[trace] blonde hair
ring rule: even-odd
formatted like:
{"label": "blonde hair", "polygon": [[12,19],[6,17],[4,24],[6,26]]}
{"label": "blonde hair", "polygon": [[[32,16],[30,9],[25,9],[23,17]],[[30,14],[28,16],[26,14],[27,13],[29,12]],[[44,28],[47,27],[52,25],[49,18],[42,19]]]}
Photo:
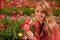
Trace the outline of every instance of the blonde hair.
{"label": "blonde hair", "polygon": [[[57,27],[55,27],[56,29],[59,30],[59,27],[54,19],[52,11],[52,9],[46,1],[40,1],[38,5],[37,4],[36,9],[37,7],[38,6],[42,6],[45,14],[44,27],[45,25],[44,29],[46,26],[46,34],[49,35],[46,37],[51,36],[52,31],[51,31],[53,28],[51,24],[53,23],[54,24],[55,22],[55,26],[57,25]],[[47,30],[49,27],[50,29],[51,30]],[[35,16],[36,16],[36,15],[35,14]]]}
{"label": "blonde hair", "polygon": [[[45,14],[44,27],[45,25],[48,29],[48,26],[51,30],[50,26],[52,26],[48,24],[52,24],[54,21],[56,24],[56,21],[55,21],[53,16],[52,9],[46,1],[41,1],[40,0],[39,5],[36,6],[41,6],[42,6]],[[48,31],[48,35],[52,33],[51,32],[49,33]],[[56,27],[57,29],[59,28],[57,27]],[[38,7],[36,7],[36,8],[37,8]]]}
{"label": "blonde hair", "polygon": [[[52,22],[53,21],[54,21],[52,10],[52,9],[47,2],[43,0],[44,1],[40,1],[38,5],[39,6],[40,4],[43,8],[46,16],[45,19],[45,25],[47,22],[47,24]],[[37,7],[36,6],[36,8],[37,8]]]}

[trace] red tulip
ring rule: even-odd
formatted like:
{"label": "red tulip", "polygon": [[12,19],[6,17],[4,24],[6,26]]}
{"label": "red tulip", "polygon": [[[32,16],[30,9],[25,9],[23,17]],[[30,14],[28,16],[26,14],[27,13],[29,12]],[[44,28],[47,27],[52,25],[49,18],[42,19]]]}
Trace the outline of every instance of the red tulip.
{"label": "red tulip", "polygon": [[30,18],[26,17],[25,21],[23,22],[28,23],[30,22]]}
{"label": "red tulip", "polygon": [[16,2],[14,3],[17,5],[20,3]]}
{"label": "red tulip", "polygon": [[5,6],[5,2],[3,1],[1,1],[0,6],[4,7]]}
{"label": "red tulip", "polygon": [[19,0],[12,0],[15,2],[19,2]]}
{"label": "red tulip", "polygon": [[24,3],[24,6],[28,6],[28,3]]}
{"label": "red tulip", "polygon": [[11,19],[13,21],[17,20],[16,19],[16,17],[12,16]]}
{"label": "red tulip", "polygon": [[55,6],[55,3],[53,2],[51,2],[49,3],[51,7]]}
{"label": "red tulip", "polygon": [[58,17],[60,17],[60,13],[59,12]]}
{"label": "red tulip", "polygon": [[6,17],[2,14],[1,13],[0,18],[4,18]]}
{"label": "red tulip", "polygon": [[23,28],[24,26],[24,24],[20,24],[20,28]]}
{"label": "red tulip", "polygon": [[29,2],[29,5],[31,6],[35,6],[39,3],[35,2]]}
{"label": "red tulip", "polygon": [[24,23],[28,24],[30,27],[32,24],[32,19],[31,21],[29,17],[25,17],[27,18],[24,20]]}
{"label": "red tulip", "polygon": [[60,8],[60,4],[55,5]]}
{"label": "red tulip", "polygon": [[4,29],[4,25],[2,24],[0,24],[0,28],[3,29]]}
{"label": "red tulip", "polygon": [[22,15],[23,13],[24,12],[20,11],[19,14]]}
{"label": "red tulip", "polygon": [[17,14],[17,17],[20,18],[20,16],[21,15]]}
{"label": "red tulip", "polygon": [[12,1],[8,3],[9,8],[10,7],[14,5],[14,1]]}
{"label": "red tulip", "polygon": [[8,28],[8,25],[6,25],[6,28]]}
{"label": "red tulip", "polygon": [[30,29],[29,25],[25,24],[23,28],[24,28],[24,30],[28,31]]}
{"label": "red tulip", "polygon": [[20,4],[17,5],[18,8],[22,8],[22,5]]}
{"label": "red tulip", "polygon": [[12,11],[12,14],[15,15],[16,15],[16,11]]}
{"label": "red tulip", "polygon": [[10,3],[14,4],[14,1],[10,1]]}
{"label": "red tulip", "polygon": [[20,3],[24,3],[24,0],[20,0]]}

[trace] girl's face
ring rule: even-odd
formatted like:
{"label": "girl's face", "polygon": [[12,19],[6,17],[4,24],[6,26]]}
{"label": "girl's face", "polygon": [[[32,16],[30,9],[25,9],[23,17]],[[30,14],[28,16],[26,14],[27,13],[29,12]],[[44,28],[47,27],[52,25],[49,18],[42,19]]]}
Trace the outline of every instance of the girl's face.
{"label": "girl's face", "polygon": [[44,20],[45,16],[44,10],[42,6],[37,6],[36,10],[35,11],[35,18],[39,21],[40,21]]}

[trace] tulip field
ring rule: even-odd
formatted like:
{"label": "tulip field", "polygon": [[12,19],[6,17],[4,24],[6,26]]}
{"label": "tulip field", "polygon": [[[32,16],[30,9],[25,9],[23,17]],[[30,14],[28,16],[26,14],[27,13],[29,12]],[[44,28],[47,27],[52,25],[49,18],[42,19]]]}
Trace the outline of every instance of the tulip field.
{"label": "tulip field", "polygon": [[[36,26],[36,23],[34,23],[33,19],[35,11],[35,6],[39,3],[36,1],[22,0],[1,0],[0,3],[0,40],[29,40],[27,36],[24,34],[28,31],[26,30],[30,30],[31,33],[32,31],[35,36],[35,28],[34,30],[35,27],[33,26]],[[55,3],[51,1],[52,2],[48,2],[51,7],[52,7],[52,11],[55,19],[58,24],[60,25],[60,3],[55,2],[57,3]],[[32,23],[33,23],[33,24],[32,25]]]}

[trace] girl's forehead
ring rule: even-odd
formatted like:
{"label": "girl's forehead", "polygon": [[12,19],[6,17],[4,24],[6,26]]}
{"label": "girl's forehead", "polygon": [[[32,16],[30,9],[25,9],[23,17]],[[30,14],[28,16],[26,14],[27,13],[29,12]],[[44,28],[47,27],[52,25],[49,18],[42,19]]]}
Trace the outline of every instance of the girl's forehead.
{"label": "girl's forehead", "polygon": [[41,7],[40,5],[36,7],[36,10],[42,10],[43,11],[44,10],[42,6]]}

